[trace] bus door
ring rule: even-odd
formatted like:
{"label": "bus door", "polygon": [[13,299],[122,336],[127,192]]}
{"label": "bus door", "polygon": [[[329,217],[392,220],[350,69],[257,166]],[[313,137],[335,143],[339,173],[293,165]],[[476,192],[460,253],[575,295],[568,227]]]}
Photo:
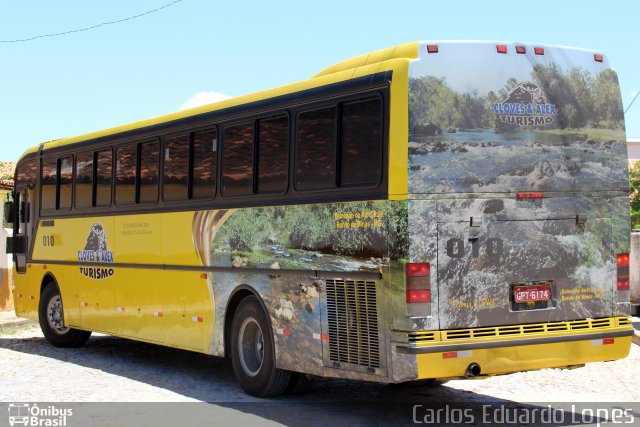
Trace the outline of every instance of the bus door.
{"label": "bus door", "polygon": [[34,191],[27,188],[22,189],[16,189],[14,196],[14,208],[16,214],[14,220],[14,237],[12,240],[12,249],[14,257],[16,272],[22,274],[26,272],[26,268],[27,258],[30,253],[31,243],[33,238],[34,228],[34,216],[33,212],[34,202],[33,204]]}

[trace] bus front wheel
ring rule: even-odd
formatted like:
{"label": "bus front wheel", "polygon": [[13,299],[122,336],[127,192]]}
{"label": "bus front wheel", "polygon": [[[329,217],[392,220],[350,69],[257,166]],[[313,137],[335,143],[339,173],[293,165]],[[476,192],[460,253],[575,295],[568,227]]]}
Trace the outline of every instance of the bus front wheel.
{"label": "bus front wheel", "polygon": [[267,315],[261,306],[257,298],[252,295],[243,299],[234,315],[231,330],[231,352],[233,369],[236,380],[245,392],[256,397],[267,397],[280,395],[284,393],[291,381],[291,372],[275,368],[275,356],[273,335]]}
{"label": "bus front wheel", "polygon": [[64,316],[61,296],[58,287],[53,283],[49,283],[44,289],[41,295],[39,306],[39,323],[42,331],[46,339],[52,344],[57,347],[79,347],[85,344],[92,332],[78,330],[64,326]]}

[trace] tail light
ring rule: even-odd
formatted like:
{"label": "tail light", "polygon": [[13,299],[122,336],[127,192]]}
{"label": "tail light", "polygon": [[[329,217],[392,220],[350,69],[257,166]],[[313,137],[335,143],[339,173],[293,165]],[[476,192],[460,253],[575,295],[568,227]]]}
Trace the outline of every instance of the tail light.
{"label": "tail light", "polygon": [[544,193],[540,192],[519,192],[521,193],[516,193],[516,199],[520,200],[523,199],[539,199],[544,198]]}
{"label": "tail light", "polygon": [[406,304],[427,303],[431,303],[430,274],[430,263],[405,263],[406,281]]}
{"label": "tail light", "polygon": [[508,50],[506,45],[496,45],[497,53],[499,53],[506,54]]}
{"label": "tail light", "polygon": [[535,47],[534,49],[534,53],[537,55],[544,55],[544,48],[540,47]]}
{"label": "tail light", "polygon": [[438,45],[427,45],[427,52],[431,54],[432,53],[438,53],[439,51]]}
{"label": "tail light", "polygon": [[516,46],[516,52],[519,54],[525,54],[526,52],[526,47],[524,46]]}
{"label": "tail light", "polygon": [[616,260],[617,270],[617,289],[620,291],[629,290],[629,282],[630,278],[629,271],[629,254],[627,253],[617,254]]}

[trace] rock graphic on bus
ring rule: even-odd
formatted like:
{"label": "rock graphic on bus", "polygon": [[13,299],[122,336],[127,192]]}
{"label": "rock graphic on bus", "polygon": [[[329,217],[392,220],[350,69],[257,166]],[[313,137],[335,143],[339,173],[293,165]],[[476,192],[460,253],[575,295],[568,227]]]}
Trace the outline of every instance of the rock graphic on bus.
{"label": "rock graphic on bus", "polygon": [[[628,174],[622,105],[615,72],[592,59],[594,55],[579,51],[563,51],[562,57],[549,50],[533,62],[515,58],[507,74],[495,73],[495,63],[488,59],[473,64],[474,73],[469,73],[470,66],[444,67],[444,55],[413,63],[409,81],[410,124],[408,170],[408,192],[414,196],[409,202],[409,262],[430,262],[432,275],[437,275],[437,285],[431,288],[431,299],[438,302],[437,322],[428,320],[402,326],[415,329],[451,329],[603,317],[624,312],[624,305],[616,301],[616,253],[628,253],[628,201],[624,198],[612,198],[608,195],[628,193]],[[517,302],[515,289],[520,286],[551,291],[544,301]],[[446,51],[458,58],[469,56],[468,47],[450,45]],[[539,195],[538,199],[517,199],[519,193]],[[589,221],[577,221],[578,215]]]}
{"label": "rock graphic on bus", "polygon": [[284,368],[321,373],[323,369],[322,348],[328,342],[322,324],[327,308],[326,277],[351,278],[350,273],[376,275],[390,270],[392,261],[404,257],[406,242],[399,242],[397,230],[406,229],[406,203],[390,203],[386,201],[362,201],[346,203],[282,206],[199,212],[195,214],[193,224],[194,246],[204,265],[215,267],[213,274],[209,275],[210,290],[215,307],[214,331],[211,344],[214,354],[224,355],[224,308],[238,282],[249,283],[260,295],[270,316],[275,335],[278,363]]}
{"label": "rock graphic on bus", "polygon": [[87,241],[84,250],[100,251],[107,251],[107,246],[106,237],[104,229],[100,222],[94,224],[87,239]]}
{"label": "rock graphic on bus", "polygon": [[[78,260],[82,263],[114,263],[113,252],[108,249],[106,234],[103,225],[99,222],[95,222],[92,227],[83,250],[78,250]],[[113,268],[100,266],[79,266],[80,273],[89,278],[97,280],[105,279],[113,276],[115,272]]]}

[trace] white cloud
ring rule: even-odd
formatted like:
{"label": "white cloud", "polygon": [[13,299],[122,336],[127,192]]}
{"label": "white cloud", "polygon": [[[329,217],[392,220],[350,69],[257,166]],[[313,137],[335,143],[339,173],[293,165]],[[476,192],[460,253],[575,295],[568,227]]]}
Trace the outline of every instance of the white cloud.
{"label": "white cloud", "polygon": [[208,104],[220,101],[231,98],[232,97],[221,93],[215,92],[209,91],[211,92],[198,92],[183,104],[180,108],[180,110],[184,110]]}

